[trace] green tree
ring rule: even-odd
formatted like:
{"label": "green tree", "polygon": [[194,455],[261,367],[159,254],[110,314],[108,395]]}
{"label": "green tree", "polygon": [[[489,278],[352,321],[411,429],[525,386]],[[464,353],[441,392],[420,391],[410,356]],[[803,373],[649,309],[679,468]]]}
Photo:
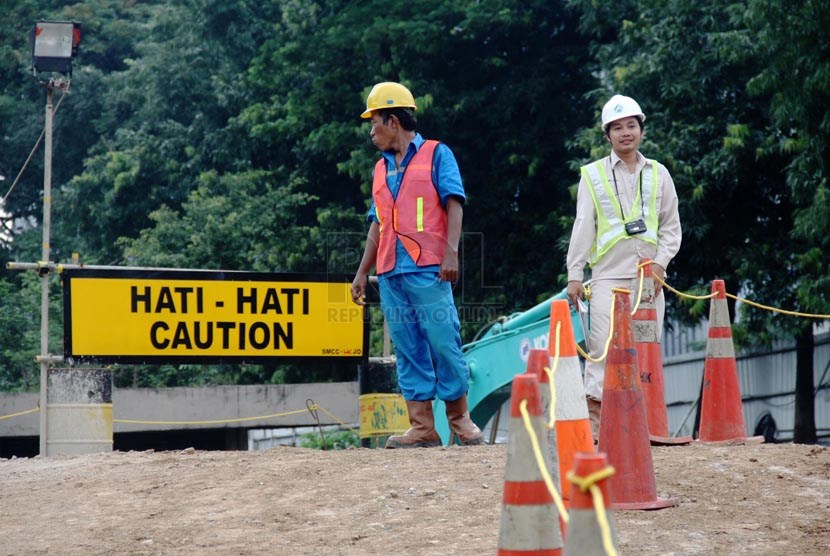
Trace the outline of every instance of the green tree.
{"label": "green tree", "polygon": [[[419,128],[425,136],[440,138],[456,153],[467,190],[465,257],[463,303],[482,302],[495,290],[495,300],[510,308],[527,307],[551,289],[562,262],[550,254],[550,246],[556,242],[556,229],[549,225],[571,208],[566,185],[574,178],[566,163],[565,141],[578,122],[586,122],[585,101],[577,91],[584,90],[592,78],[584,67],[589,52],[576,32],[570,13],[559,2],[420,2],[416,11],[405,5],[339,2],[287,3],[281,25],[273,40],[265,44],[248,75],[261,88],[264,100],[247,108],[241,117],[274,164],[291,154],[299,159],[289,166],[308,178],[309,189],[325,205],[329,200],[359,213],[365,210],[370,191],[370,173],[377,155],[367,138],[368,128],[357,119],[369,87],[381,80],[402,81],[414,91],[419,105]],[[484,289],[488,283],[506,287]]]}
{"label": "green tree", "polygon": [[[601,76],[601,85],[592,95],[596,100],[596,122],[601,104],[616,91],[636,97],[648,115],[642,152],[665,163],[673,175],[681,202],[684,244],[669,270],[671,279],[681,284],[706,283],[716,277],[726,280],[729,292],[736,292],[741,281],[739,266],[745,260],[747,245],[777,245],[777,252],[786,241],[791,212],[780,159],[755,160],[755,151],[766,137],[768,99],[750,97],[745,85],[758,68],[750,56],[741,54],[746,35],[736,31],[728,9],[719,2],[688,3],[674,2],[644,2],[622,19],[612,18],[609,24],[618,26],[610,41],[596,43],[596,73]],[[597,125],[580,132],[574,146],[590,153],[579,164],[608,151],[608,147]],[[587,20],[597,17],[589,2],[574,2],[590,13]],[[599,2],[598,12],[604,13],[612,3]],[[774,226],[762,226],[766,220]]]}
{"label": "green tree", "polygon": [[[64,146],[55,161],[53,259],[64,260],[76,250],[87,263],[198,266],[275,271],[354,272],[365,235],[371,169],[378,155],[368,138],[368,127],[358,117],[369,88],[379,80],[406,82],[418,96],[420,128],[425,136],[443,139],[456,153],[468,193],[463,289],[457,291],[462,304],[494,302],[503,309],[525,308],[561,286],[555,283],[563,258],[554,252],[560,219],[573,210],[567,187],[574,179],[565,144],[573,129],[590,121],[584,91],[593,86],[586,42],[576,33],[574,15],[559,2],[500,0],[493,2],[428,0],[416,6],[337,0],[264,2],[205,0],[126,2],[103,0],[70,4],[13,0],[15,13],[81,20],[86,31],[70,94],[62,103],[55,134]],[[3,87],[0,112],[25,114],[3,129],[16,130],[9,161],[24,158],[42,125],[41,91],[31,81]],[[33,165],[10,200],[16,215],[39,217],[40,171]],[[39,258],[39,229],[16,236],[10,257],[25,261]],[[250,380],[248,368],[224,375],[204,368],[205,380]],[[296,369],[255,371],[264,380],[296,377]],[[17,62],[6,69],[25,74],[26,47],[14,48]],[[142,371],[123,380],[154,384],[151,373]],[[469,335],[483,323],[469,322],[464,329]],[[172,380],[165,369],[157,370],[160,382]]]}
{"label": "green tree", "polygon": [[[801,80],[793,80],[785,57],[778,57],[781,72],[764,87],[758,85],[770,75],[769,67],[779,54],[776,42],[750,25],[752,11],[743,3],[700,2],[692,4],[677,1],[625,4],[622,18],[606,18],[614,3],[574,1],[588,21],[596,25],[596,71],[601,77],[600,98],[617,91],[637,97],[648,113],[647,134],[642,151],[666,163],[674,176],[681,199],[681,217],[684,228],[684,246],[670,270],[670,280],[682,285],[705,283],[716,277],[727,280],[727,290],[778,307],[806,309],[820,304],[812,277],[809,286],[803,281],[806,263],[816,265],[812,250],[796,247],[803,211],[797,190],[790,186],[797,170],[792,145],[780,129],[797,130],[798,126],[775,128],[769,116],[781,100],[776,92],[788,77],[793,92],[800,87]],[[812,325],[746,308],[735,338],[753,344],[768,344],[777,337],[797,337],[799,366],[797,384],[809,373],[812,385]],[[812,420],[812,388],[809,397],[797,395],[796,423],[809,411],[808,421]],[[585,130],[574,143],[586,149],[601,144],[597,130]],[[704,304],[696,303],[674,314],[694,320],[703,316]],[[770,2],[755,2],[752,9],[765,14]],[[775,28],[788,28],[773,16]],[[796,44],[791,52],[803,52]],[[788,42],[786,34],[776,40]],[[606,20],[608,29],[597,23]],[[790,287],[795,274],[797,286]]]}
{"label": "green tree", "polygon": [[[830,6],[825,2],[809,0],[782,3],[754,0],[748,2],[743,15],[750,33],[757,38],[756,47],[760,62],[758,74],[749,82],[749,90],[756,95],[771,95],[771,111],[773,130],[761,154],[768,158],[783,153],[790,161],[786,169],[786,182],[790,189],[795,208],[790,240],[793,286],[789,289],[797,307],[806,312],[830,314],[830,271],[825,254],[830,247],[830,194],[828,190],[828,170],[830,166],[830,113],[827,109],[830,97]],[[817,439],[814,418],[813,322],[805,319],[794,321],[790,319],[786,326],[796,333],[798,353],[794,442],[815,443]]]}
{"label": "green tree", "polygon": [[[164,205],[176,211],[199,182],[201,173],[245,165],[244,144],[233,129],[226,130],[227,121],[243,104],[237,81],[269,29],[274,5],[248,1],[228,3],[215,0],[184,0],[175,3],[102,0],[80,3],[15,0],[3,8],[10,25],[3,26],[2,84],[0,88],[0,173],[12,179],[27,156],[43,126],[43,90],[29,73],[28,31],[37,19],[80,20],[84,34],[73,77],[71,95],[55,95],[61,106],[55,117],[53,172],[53,206],[52,259],[67,261],[71,252],[78,251],[87,263],[122,264],[121,238],[134,238],[151,223],[148,214]],[[37,153],[4,205],[8,221],[26,219],[29,223],[6,247],[9,259],[32,261],[40,258],[42,232],[37,225],[41,215],[42,155]],[[35,310],[14,329],[18,337],[36,334],[39,296],[19,272],[10,274],[3,268],[0,273],[8,275],[9,301],[15,309]],[[38,350],[36,344],[10,341],[7,345],[10,358],[31,359]],[[58,310],[51,322],[60,325],[61,315]]]}
{"label": "green tree", "polygon": [[67,182],[55,204],[61,203],[64,242],[57,243],[57,249],[81,251],[87,261],[115,265],[122,261],[117,239],[137,237],[140,230],[151,225],[150,214],[163,205],[177,211],[191,192],[197,188],[202,171],[223,171],[244,161],[235,158],[233,140],[226,130],[228,120],[243,103],[235,83],[256,50],[255,40],[265,34],[267,8],[251,2],[237,2],[230,6],[214,0],[184,0],[171,5],[163,3],[129,13],[125,19],[103,20],[97,26],[102,34],[125,27],[134,36],[131,48],[116,49],[124,58],[108,64],[110,71],[89,71],[89,83],[79,78],[77,85],[87,93],[97,85],[105,90],[98,113],[83,113],[97,132],[97,141],[89,147],[83,169]]}

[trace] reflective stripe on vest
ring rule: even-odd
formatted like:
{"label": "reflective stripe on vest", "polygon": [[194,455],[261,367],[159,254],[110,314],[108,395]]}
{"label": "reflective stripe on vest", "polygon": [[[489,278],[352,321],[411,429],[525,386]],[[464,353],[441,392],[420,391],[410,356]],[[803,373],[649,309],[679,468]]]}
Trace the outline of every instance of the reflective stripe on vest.
{"label": "reflective stripe on vest", "polygon": [[417,266],[428,266],[442,263],[446,247],[447,216],[432,178],[433,158],[438,141],[426,140],[406,165],[397,198],[393,197],[386,180],[386,160],[382,157],[376,164],[373,181],[373,198],[380,231],[376,268],[378,275],[395,269],[397,239],[401,242]]}
{"label": "reflective stripe on vest", "polygon": [[[594,203],[597,215],[597,235],[592,249],[589,263],[593,265],[619,241],[632,238],[625,232],[625,223],[635,221],[642,218],[648,229],[635,237],[653,244],[657,244],[659,220],[656,203],[658,187],[658,162],[646,159],[646,165],[651,165],[651,171],[642,171],[642,188],[637,190],[630,214],[624,221],[619,201],[609,182],[605,167],[606,158],[581,168],[581,172],[587,183]],[[645,214],[641,216],[641,208],[645,209]],[[648,201],[641,203],[641,196]]]}

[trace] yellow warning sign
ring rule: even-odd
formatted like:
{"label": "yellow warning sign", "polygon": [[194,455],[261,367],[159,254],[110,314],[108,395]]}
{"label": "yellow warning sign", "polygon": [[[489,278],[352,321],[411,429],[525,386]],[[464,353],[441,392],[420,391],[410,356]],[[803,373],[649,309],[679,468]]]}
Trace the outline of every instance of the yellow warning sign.
{"label": "yellow warning sign", "polygon": [[65,349],[67,357],[100,361],[137,361],[197,359],[204,362],[241,361],[278,357],[364,358],[367,340],[364,309],[351,300],[348,277],[333,278],[237,272],[68,270],[64,272]]}

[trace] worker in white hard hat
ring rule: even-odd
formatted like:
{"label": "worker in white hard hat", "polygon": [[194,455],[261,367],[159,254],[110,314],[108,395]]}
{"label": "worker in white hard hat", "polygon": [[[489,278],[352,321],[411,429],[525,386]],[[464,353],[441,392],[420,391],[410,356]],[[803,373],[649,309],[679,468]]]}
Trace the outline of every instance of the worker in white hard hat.
{"label": "worker in white hard hat", "polygon": [[[658,335],[662,330],[665,302],[660,282],[665,276],[666,269],[679,250],[682,235],[678,209],[678,198],[672,178],[665,166],[642,155],[639,150],[644,131],[645,115],[636,101],[628,96],[614,95],[603,107],[601,118],[602,129],[612,149],[609,156],[582,167],[577,197],[576,219],[574,223],[567,256],[568,285],[567,295],[576,308],[579,299],[585,299],[584,270],[587,263],[591,268],[589,354],[594,360],[602,356],[609,333],[611,319],[610,308],[613,288],[626,288],[637,294],[638,288],[638,264],[641,259],[650,259],[655,280],[655,304],[658,315]],[[594,439],[598,440],[605,362],[586,361],[584,377],[588,408]]]}
{"label": "worker in white hard hat", "polygon": [[432,402],[436,397],[445,402],[447,419],[451,430],[462,445],[482,444],[482,433],[470,417],[467,404],[469,373],[461,348],[460,324],[451,286],[459,277],[458,246],[460,240],[465,193],[456,159],[448,146],[433,140],[426,140],[416,131],[415,102],[412,93],[400,83],[384,82],[375,85],[368,96],[362,118],[371,120],[370,138],[382,153],[373,171],[372,202],[367,218],[370,226],[363,256],[351,287],[352,298],[363,305],[369,271],[376,267],[382,309],[396,352],[398,384],[406,402],[411,426],[404,434],[388,437],[386,448],[434,447],[442,444],[434,425]]}

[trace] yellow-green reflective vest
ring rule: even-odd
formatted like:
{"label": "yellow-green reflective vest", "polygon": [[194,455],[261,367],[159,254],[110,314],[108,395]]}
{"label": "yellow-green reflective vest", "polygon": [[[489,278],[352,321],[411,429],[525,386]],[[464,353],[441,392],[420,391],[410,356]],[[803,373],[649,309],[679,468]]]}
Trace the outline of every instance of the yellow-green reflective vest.
{"label": "yellow-green reflective vest", "polygon": [[[648,159],[642,173],[642,187],[638,189],[630,212],[624,220],[620,203],[609,182],[604,163],[605,158],[591,164],[581,167],[581,174],[586,179],[597,212],[597,236],[591,251],[589,263],[592,266],[619,241],[633,238],[626,233],[625,224],[642,218],[648,229],[635,237],[656,245],[658,236],[658,210],[656,205],[658,186],[658,162]],[[646,202],[641,202],[641,195]],[[641,209],[646,213],[641,215]]]}

